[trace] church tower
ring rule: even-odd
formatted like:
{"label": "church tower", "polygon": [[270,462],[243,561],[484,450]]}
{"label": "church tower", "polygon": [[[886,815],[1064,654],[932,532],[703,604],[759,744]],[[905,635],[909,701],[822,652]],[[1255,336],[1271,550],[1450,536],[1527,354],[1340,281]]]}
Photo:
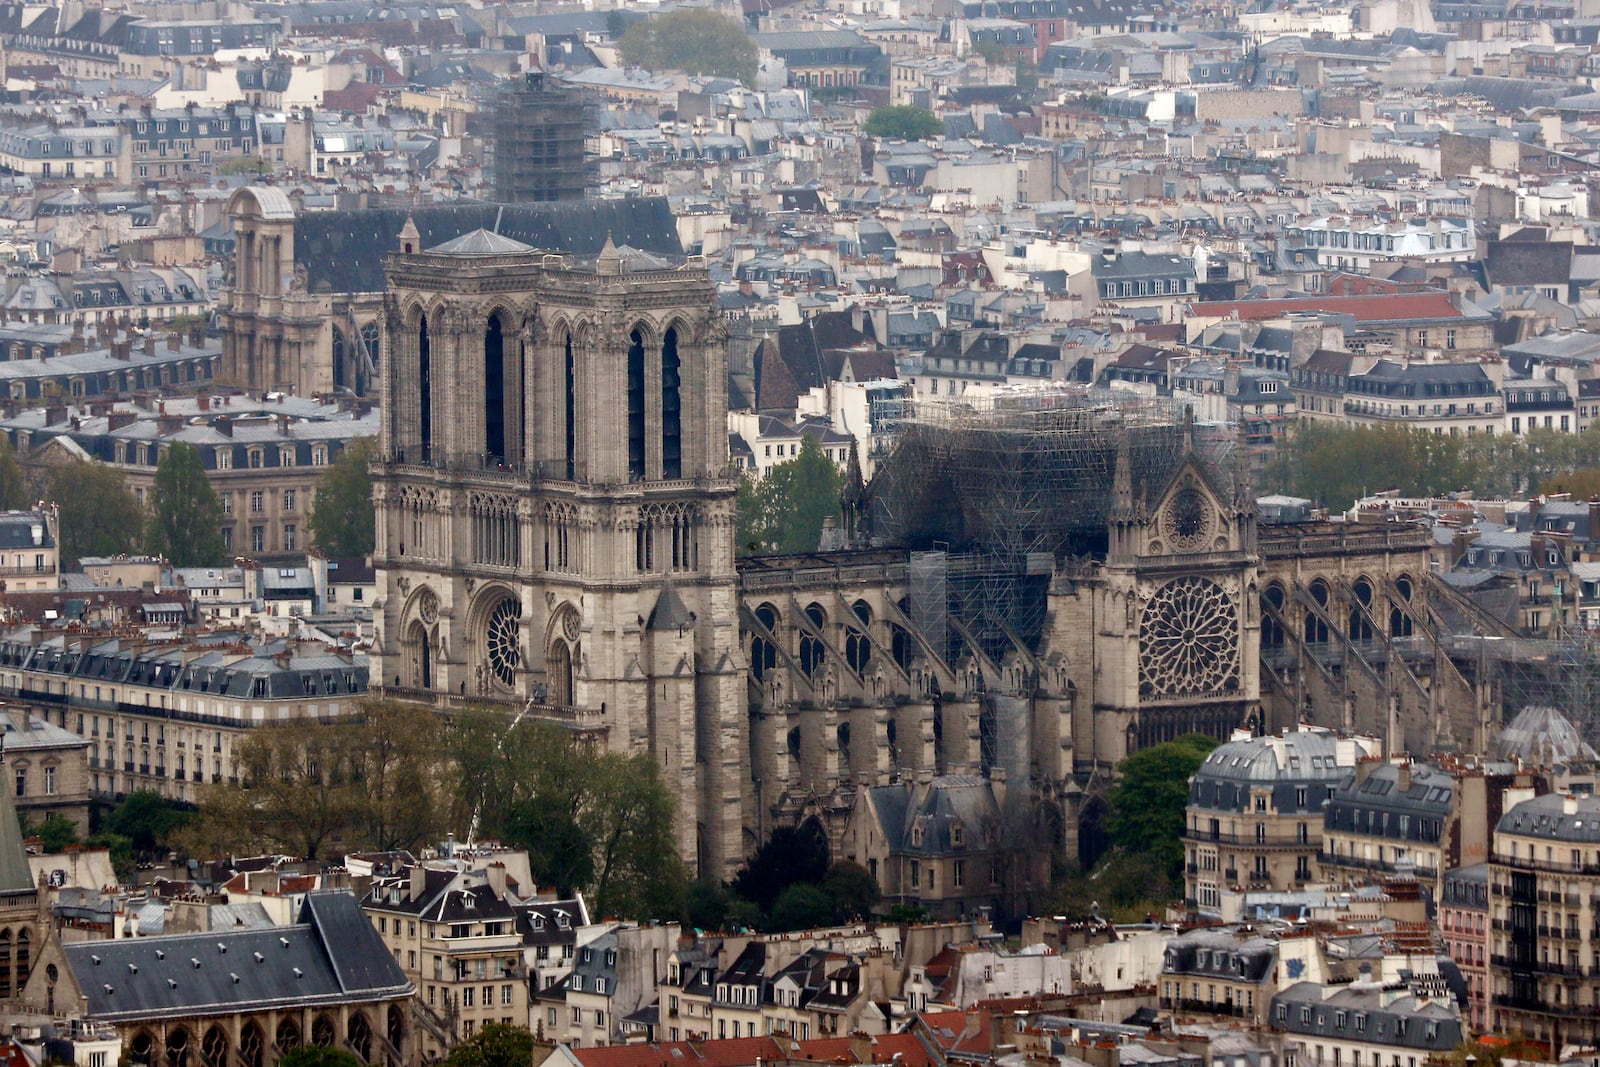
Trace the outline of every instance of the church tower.
{"label": "church tower", "polygon": [[734,555],[735,482],[729,473],[726,430],[726,340],[706,270],[606,243],[599,255],[583,259],[539,250],[482,229],[423,251],[410,225],[386,263],[382,441],[375,477],[381,693],[446,706],[489,704],[558,721],[617,751],[650,753],[679,804],[679,852],[708,875],[725,876],[742,856],[748,748]]}

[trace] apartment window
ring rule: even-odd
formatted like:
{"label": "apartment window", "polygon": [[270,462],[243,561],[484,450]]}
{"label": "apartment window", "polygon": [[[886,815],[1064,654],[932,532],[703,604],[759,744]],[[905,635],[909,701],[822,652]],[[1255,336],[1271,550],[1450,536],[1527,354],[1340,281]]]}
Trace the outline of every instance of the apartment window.
{"label": "apartment window", "polygon": [[[26,794],[27,773],[25,768],[18,768],[15,777],[15,794],[20,797]],[[129,749],[131,755],[131,745]]]}
{"label": "apartment window", "polygon": [[252,552],[259,553],[265,551],[265,528],[262,526],[253,526],[251,529],[251,548]]}
{"label": "apartment window", "polygon": [[264,492],[260,490],[255,490],[250,493],[250,513],[257,514],[264,512]]}
{"label": "apartment window", "polygon": [[282,506],[283,510],[293,512],[296,508],[296,491],[292,489],[285,489],[282,494]]}
{"label": "apartment window", "polygon": [[513,992],[514,987],[510,984],[506,984],[501,987],[501,1002],[502,1006],[508,1006],[513,1004],[514,993]]}
{"label": "apartment window", "polygon": [[462,1007],[475,1007],[476,988],[469,986],[464,988],[461,992]]}
{"label": "apartment window", "polygon": [[283,528],[282,547],[284,551],[294,551],[297,546],[297,527],[293,524],[285,524]]}

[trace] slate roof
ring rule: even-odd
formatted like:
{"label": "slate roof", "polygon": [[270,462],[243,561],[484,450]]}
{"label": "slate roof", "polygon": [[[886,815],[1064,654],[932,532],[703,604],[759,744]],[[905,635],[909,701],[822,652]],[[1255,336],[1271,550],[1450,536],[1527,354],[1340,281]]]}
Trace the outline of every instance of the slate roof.
{"label": "slate roof", "polygon": [[[1501,817],[1495,832],[1536,837],[1556,841],[1578,843],[1600,843],[1600,797],[1590,796],[1573,797],[1552,793],[1519,804]],[[1565,809],[1569,802],[1572,808],[1570,812]]]}
{"label": "slate roof", "polygon": [[683,253],[667,198],[639,198],[510,205],[486,203],[395,209],[342,210],[301,213],[295,220],[295,263],[305,268],[309,291],[377,293],[384,290],[383,256],[399,249],[398,236],[409,217],[416,224],[421,248],[434,248],[478,228],[530,247],[584,256],[598,254],[610,233],[616,242],[659,255],[677,256]]}
{"label": "slate roof", "polygon": [[[34,512],[15,511],[0,513],[0,550],[11,550],[38,547],[53,547],[55,542],[42,516]],[[37,541],[32,537],[35,526],[39,528],[40,536]]]}
{"label": "slate roof", "polygon": [[[1324,997],[1325,988],[1318,983],[1298,982],[1273,998],[1273,1028],[1294,1034],[1350,1040],[1443,1053],[1455,1048],[1464,1037],[1459,1013],[1453,1006],[1440,1001],[1423,1001],[1407,995],[1385,1003],[1383,989],[1374,982],[1365,987],[1355,984]],[[1356,1015],[1365,1016],[1360,1032],[1355,1027]]]}
{"label": "slate roof", "polygon": [[335,891],[308,894],[297,922],[292,926],[68,944],[62,947],[67,963],[87,1001],[85,1016],[98,1021],[126,1021],[173,1017],[227,1015],[271,1009],[382,1000],[413,995],[414,991],[351,894]]}

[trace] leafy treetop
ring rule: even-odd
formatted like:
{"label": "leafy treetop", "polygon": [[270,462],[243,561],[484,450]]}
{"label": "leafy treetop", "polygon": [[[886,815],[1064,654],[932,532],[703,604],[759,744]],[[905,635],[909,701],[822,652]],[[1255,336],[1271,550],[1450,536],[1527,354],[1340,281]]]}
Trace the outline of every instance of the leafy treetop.
{"label": "leafy treetop", "polygon": [[886,139],[925,140],[940,136],[944,129],[943,122],[930,110],[910,105],[893,105],[876,108],[870,112],[863,126],[863,132],[869,136]]}
{"label": "leafy treetop", "polygon": [[185,442],[174,442],[158,464],[151,488],[151,510],[147,540],[149,549],[164,556],[174,565],[181,567],[216,565],[222,563],[226,552],[221,531],[223,514],[221,501],[207,479],[201,455],[194,446]]}
{"label": "leafy treetop", "polygon": [[757,66],[756,47],[738,21],[706,8],[682,8],[632,23],[619,42],[622,55],[627,63],[652,71],[679,70],[695,75],[710,75],[737,79],[747,85],[754,83]]}
{"label": "leafy treetop", "polygon": [[369,465],[375,446],[375,439],[368,437],[350,441],[319,480],[309,526],[315,544],[325,555],[335,558],[362,558],[372,553],[375,545],[375,515],[372,499],[372,482]]}

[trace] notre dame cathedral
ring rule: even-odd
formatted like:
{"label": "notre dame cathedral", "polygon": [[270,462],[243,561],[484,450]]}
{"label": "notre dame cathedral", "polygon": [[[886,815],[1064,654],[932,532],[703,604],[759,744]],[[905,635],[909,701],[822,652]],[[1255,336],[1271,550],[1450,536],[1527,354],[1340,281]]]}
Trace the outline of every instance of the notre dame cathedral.
{"label": "notre dame cathedral", "polygon": [[[373,680],[385,695],[443,706],[487,704],[560,722],[613,749],[650,752],[680,800],[679,848],[703,873],[728,874],[774,827],[816,817],[841,855],[879,868],[850,813],[869,795],[880,823],[891,808],[917,824],[963,818],[930,799],[940,790],[983,794],[987,819],[1026,796],[1058,849],[1080,848],[1117,762],[1134,750],[1196,729],[1222,738],[1239,726],[1273,730],[1303,720],[1377,734],[1412,752],[1482,745],[1493,727],[1486,694],[1426,639],[1449,628],[1447,593],[1429,578],[1427,531],[1391,525],[1259,524],[1254,501],[1225,453],[1181,417],[1156,418],[1138,436],[1128,413],[1086,393],[1069,404],[968,411],[906,431],[897,474],[856,502],[874,546],[799,556],[735,558],[735,479],[727,451],[727,343],[708,270],[692,259],[588,233],[585,248],[540,247],[483,227],[442,235],[436,218],[426,239],[413,219],[396,228],[381,268],[382,442],[374,470],[380,596]],[[905,788],[911,809],[883,794]]]}

